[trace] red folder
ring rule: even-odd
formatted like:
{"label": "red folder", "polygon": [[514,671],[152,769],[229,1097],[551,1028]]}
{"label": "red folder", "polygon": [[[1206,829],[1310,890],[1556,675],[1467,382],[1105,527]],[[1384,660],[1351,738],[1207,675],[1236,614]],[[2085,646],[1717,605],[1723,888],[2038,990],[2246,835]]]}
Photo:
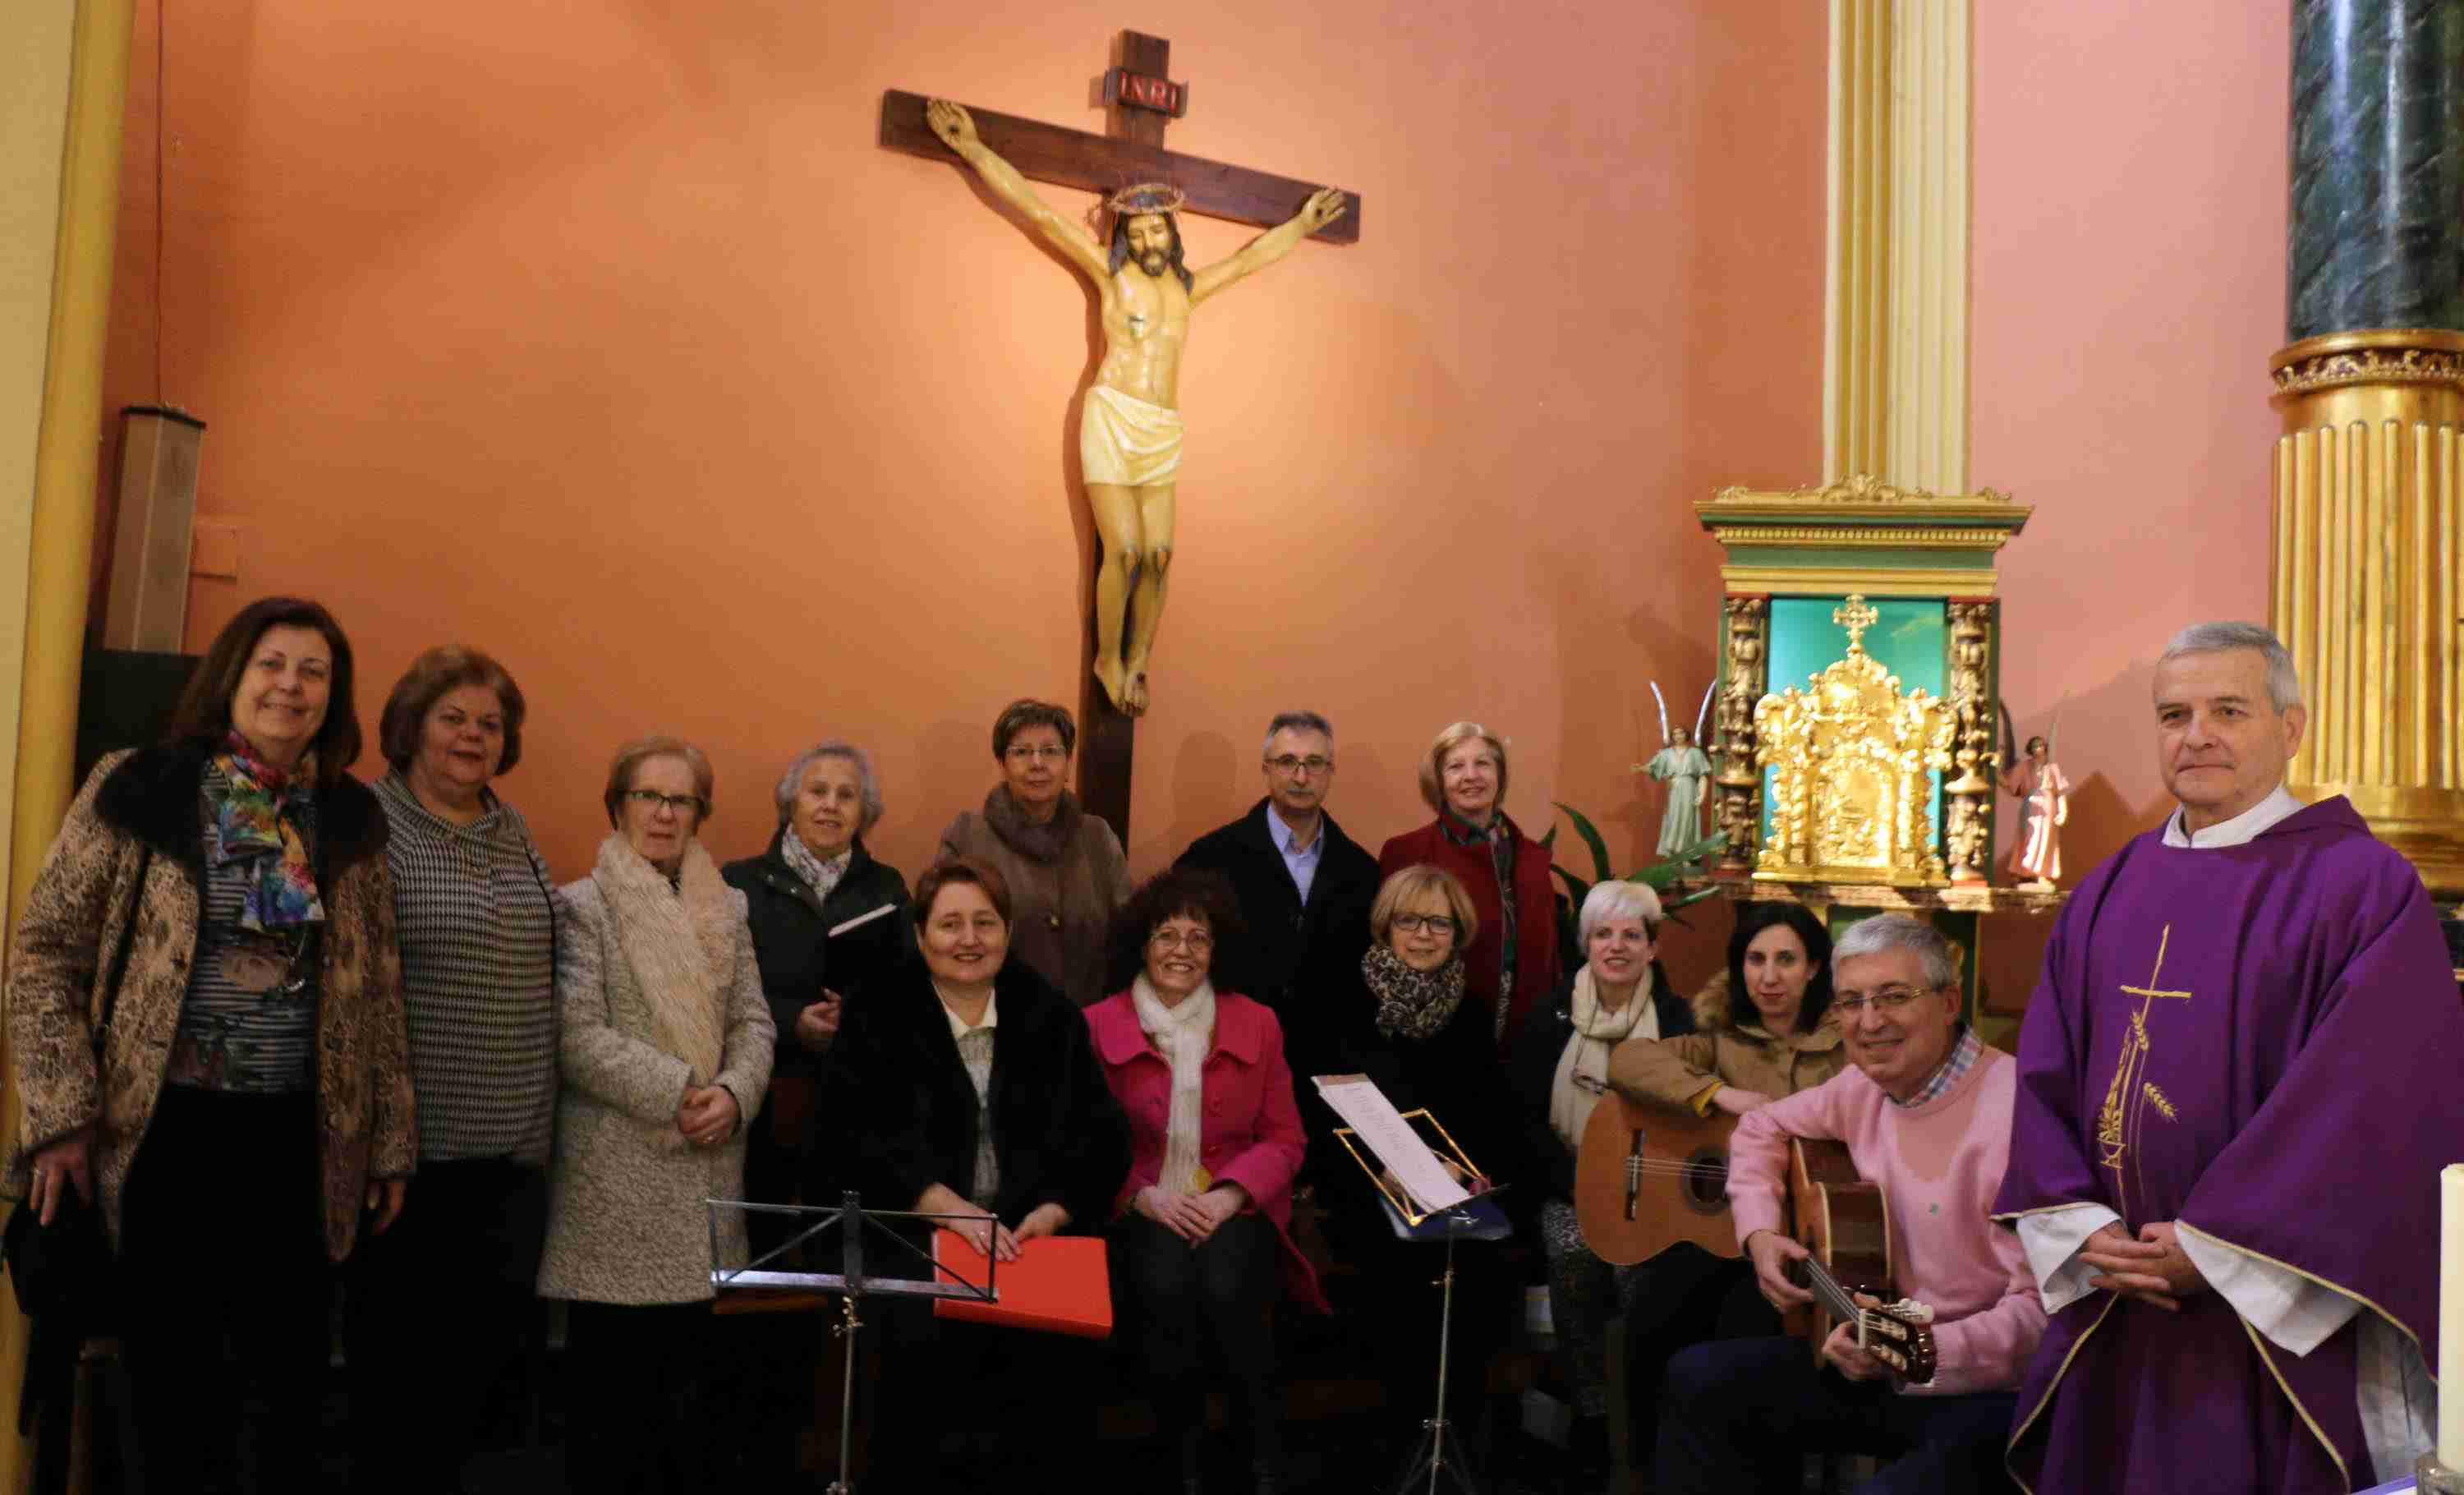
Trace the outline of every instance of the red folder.
{"label": "red folder", "polygon": [[[1018,1260],[1001,1263],[994,1277],[998,1302],[945,1297],[934,1299],[935,1316],[1102,1339],[1111,1337],[1112,1319],[1106,1243],[1100,1237],[1040,1237],[1023,1243]],[[934,1231],[935,1259],[975,1285],[984,1283],[988,1263],[964,1238],[943,1228]]]}

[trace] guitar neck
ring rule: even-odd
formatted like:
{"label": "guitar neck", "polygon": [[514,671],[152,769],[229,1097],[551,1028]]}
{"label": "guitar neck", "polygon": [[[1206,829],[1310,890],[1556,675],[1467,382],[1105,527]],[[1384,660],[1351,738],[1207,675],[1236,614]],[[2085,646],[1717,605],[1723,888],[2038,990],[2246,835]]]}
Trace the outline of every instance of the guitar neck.
{"label": "guitar neck", "polygon": [[1861,1310],[1850,1293],[1816,1258],[1809,1255],[1802,1262],[1809,1287],[1831,1314],[1842,1321],[1855,1324],[1860,1320]]}

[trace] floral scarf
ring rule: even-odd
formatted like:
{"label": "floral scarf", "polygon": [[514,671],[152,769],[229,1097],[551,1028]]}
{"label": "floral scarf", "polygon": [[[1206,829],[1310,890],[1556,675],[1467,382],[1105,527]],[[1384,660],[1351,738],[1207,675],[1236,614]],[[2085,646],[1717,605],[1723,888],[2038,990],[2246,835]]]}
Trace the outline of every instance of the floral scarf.
{"label": "floral scarf", "polygon": [[1441,1031],[1452,1019],[1466,989],[1464,967],[1459,954],[1435,972],[1419,972],[1410,967],[1385,943],[1373,944],[1363,956],[1362,972],[1372,994],[1377,1000],[1376,1025],[1380,1035],[1424,1041]]}
{"label": "floral scarf", "polygon": [[221,771],[222,788],[209,805],[212,816],[206,847],[209,865],[219,868],[237,862],[255,863],[244,894],[240,927],[254,933],[323,922],[325,918],[310,856],[297,820],[312,805],[318,762],[313,749],[287,771],[265,762],[236,731],[230,733],[223,753],[212,761]]}

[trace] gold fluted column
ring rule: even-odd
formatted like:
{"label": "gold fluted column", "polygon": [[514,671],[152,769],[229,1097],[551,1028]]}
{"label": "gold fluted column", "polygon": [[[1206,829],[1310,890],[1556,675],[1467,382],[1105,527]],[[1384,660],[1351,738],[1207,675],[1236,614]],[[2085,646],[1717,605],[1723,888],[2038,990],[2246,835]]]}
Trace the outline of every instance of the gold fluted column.
{"label": "gold fluted column", "polygon": [[1969,0],[1831,0],[1824,428],[1826,483],[1863,473],[1903,487],[1948,494],[1969,491]]}
{"label": "gold fluted column", "polygon": [[[12,933],[33,878],[69,802],[95,518],[102,375],[120,187],[120,155],[134,0],[76,0],[66,58],[65,128],[39,142],[12,136],[1,151],[51,149],[58,151],[56,235],[29,517],[23,550],[7,559],[24,563],[22,671],[15,692],[13,802],[10,808],[9,912]],[[25,1367],[25,1326],[11,1299],[0,1298],[0,1405],[14,1406]],[[0,1487],[24,1488],[32,1465],[22,1440],[0,1437]],[[5,1127],[12,1135],[19,1116],[11,1066],[0,1064]]]}
{"label": "gold fluted column", "polygon": [[2420,329],[2334,333],[2296,342],[2276,354],[2272,366],[2284,432],[2276,446],[2271,623],[2291,650],[2303,680],[2311,722],[2290,773],[2294,789],[2306,800],[2344,793],[2376,832],[2414,863],[2434,893],[2464,895],[2464,654],[2459,647],[2456,575],[2464,560],[2464,528],[2459,528],[2459,429],[2464,429],[2464,333]]}

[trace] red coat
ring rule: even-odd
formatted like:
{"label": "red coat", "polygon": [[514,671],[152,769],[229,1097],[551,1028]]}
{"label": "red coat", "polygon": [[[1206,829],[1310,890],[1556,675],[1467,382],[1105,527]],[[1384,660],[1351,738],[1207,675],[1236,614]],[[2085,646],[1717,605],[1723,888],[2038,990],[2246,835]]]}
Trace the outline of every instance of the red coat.
{"label": "red coat", "polygon": [[[1199,1163],[1218,1181],[1240,1183],[1275,1227],[1284,1246],[1287,1282],[1294,1296],[1320,1311],[1328,1311],[1312,1269],[1290,1240],[1291,1185],[1307,1150],[1279,1023],[1271,1009],[1239,995],[1218,993],[1214,1041],[1202,1067]],[[1089,1007],[1085,1015],[1107,1082],[1128,1121],[1132,1143],[1132,1164],[1116,1198],[1116,1212],[1159,1178],[1168,1132],[1172,1093],[1171,1066],[1141,1029],[1132,994],[1125,990]]]}
{"label": "red coat", "polygon": [[[1451,873],[1465,886],[1478,915],[1479,933],[1464,951],[1468,995],[1493,1006],[1498,998],[1503,965],[1503,916],[1501,895],[1487,846],[1461,846],[1446,837],[1436,821],[1386,842],[1378,857],[1381,879],[1416,865],[1432,865]],[[1549,852],[1501,814],[1499,821],[1512,839],[1513,897],[1517,912],[1517,970],[1500,1046],[1507,1046],[1533,1004],[1548,999],[1560,982],[1555,905]]]}

